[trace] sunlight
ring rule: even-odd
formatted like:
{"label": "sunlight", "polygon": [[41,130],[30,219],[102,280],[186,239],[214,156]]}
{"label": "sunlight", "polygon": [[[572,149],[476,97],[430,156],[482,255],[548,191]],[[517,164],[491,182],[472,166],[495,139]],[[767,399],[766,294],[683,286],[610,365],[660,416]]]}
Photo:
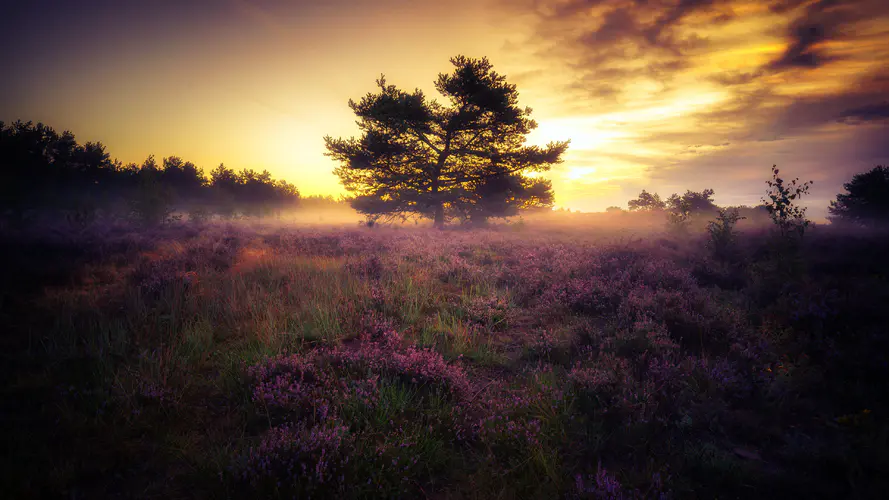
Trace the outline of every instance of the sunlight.
{"label": "sunlight", "polygon": [[685,89],[676,96],[662,104],[631,110],[622,111],[606,114],[603,118],[622,122],[639,123],[639,124],[673,118],[681,118],[724,101],[728,96],[727,91],[715,90],[704,91],[703,89],[697,91],[690,89]]}
{"label": "sunlight", "polygon": [[539,127],[528,136],[528,142],[532,144],[545,144],[552,141],[571,140],[570,150],[595,150],[632,136],[630,133],[602,125],[602,119],[593,115],[588,117],[572,117],[549,119],[539,122]]}
{"label": "sunlight", "polygon": [[0,469],[5,498],[27,498],[369,498],[877,498],[889,489],[887,445],[889,284],[883,271],[889,245],[889,57],[889,0],[282,0],[132,1],[84,0],[73,2],[12,1],[0,19],[0,251],[0,311],[10,416],[0,433],[10,463]]}
{"label": "sunlight", "polygon": [[596,172],[597,171],[596,167],[588,167],[590,166],[582,167],[577,166],[575,167],[569,167],[566,173],[563,177],[570,180],[578,180]]}

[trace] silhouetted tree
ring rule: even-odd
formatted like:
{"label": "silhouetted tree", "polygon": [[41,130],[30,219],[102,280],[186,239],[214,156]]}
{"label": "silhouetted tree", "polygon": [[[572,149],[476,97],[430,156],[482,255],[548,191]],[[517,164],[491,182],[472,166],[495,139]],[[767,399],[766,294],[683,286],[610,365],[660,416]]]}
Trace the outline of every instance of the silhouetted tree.
{"label": "silhouetted tree", "polygon": [[769,218],[769,213],[767,208],[764,204],[760,204],[753,207],[742,205],[734,207],[729,207],[737,210],[739,215],[744,219],[748,219],[755,223],[766,222]]}
{"label": "silhouetted tree", "polygon": [[666,202],[662,201],[660,197],[657,193],[649,193],[645,190],[643,190],[636,199],[628,201],[628,209],[631,211],[647,211],[662,210],[666,208]]}
{"label": "silhouetted tree", "polygon": [[274,203],[275,191],[275,186],[268,171],[263,171],[260,175],[251,169],[244,169],[240,174],[239,180],[236,191],[236,199],[246,215],[254,216],[267,215],[270,208]]}
{"label": "silhouetted tree", "polygon": [[296,186],[282,179],[275,182],[275,198],[278,208],[285,206],[293,206],[301,202],[301,198],[300,193]]}
{"label": "silhouetted tree", "polygon": [[709,235],[707,246],[715,257],[721,259],[730,260],[735,257],[736,250],[735,245],[737,238],[735,227],[738,222],[746,218],[740,215],[738,209],[732,208],[719,209],[718,214],[715,220],[709,222],[707,228]]}
{"label": "silhouetted tree", "polygon": [[152,154],[143,163],[138,172],[138,187],[130,198],[131,215],[139,222],[148,226],[159,225],[172,219],[174,192],[172,186],[163,182],[163,169],[157,163]]}
{"label": "silhouetted tree", "polygon": [[203,203],[204,191],[207,181],[201,169],[191,162],[186,161],[176,156],[163,158],[159,182],[169,187],[176,204],[182,206],[190,206]]}
{"label": "silhouetted tree", "polygon": [[684,195],[672,194],[666,203],[673,212],[686,212],[691,215],[700,213],[715,212],[718,208],[713,201],[712,197],[714,193],[714,189],[706,189],[700,192],[694,192],[688,189]]}
{"label": "silhouetted tree", "polygon": [[487,58],[475,59],[459,56],[450,60],[456,69],[450,74],[440,74],[434,86],[447,100],[446,106],[429,99],[419,90],[409,93],[387,84],[383,76],[377,82],[380,91],[368,94],[358,102],[349,100],[349,105],[358,118],[362,137],[346,139],[325,138],[328,155],[341,164],[335,170],[345,188],[355,196],[353,207],[366,214],[402,216],[408,214],[432,218],[436,227],[444,226],[447,211],[463,201],[485,199],[485,195],[476,193],[490,179],[548,170],[552,164],[559,163],[568,142],[549,143],[545,148],[524,145],[526,136],[538,125],[529,117],[532,110],[519,108],[517,89],[494,71]]}
{"label": "silhouetted tree", "polygon": [[802,236],[811,222],[805,216],[806,208],[798,205],[798,200],[807,193],[812,181],[798,183],[799,179],[795,178],[788,184],[779,174],[779,169],[773,164],[772,171],[772,179],[765,182],[769,187],[766,197],[762,200],[772,220],[779,229],[782,236],[786,237],[794,235]]}
{"label": "silhouetted tree", "polygon": [[850,182],[843,184],[846,193],[839,193],[836,200],[831,202],[828,209],[830,214],[829,219],[834,223],[849,223],[871,227],[889,223],[889,167],[879,165],[867,172],[854,175]]}
{"label": "silhouetted tree", "polygon": [[537,210],[551,208],[554,201],[554,195],[550,180],[528,178],[519,174],[488,177],[479,182],[453,203],[456,215],[475,226],[484,226],[490,218],[503,218],[517,215],[521,211]]}
{"label": "silhouetted tree", "polygon": [[611,206],[606,208],[605,212],[609,214],[617,214],[624,213],[624,211],[621,207],[615,206]]}
{"label": "silhouetted tree", "polygon": [[300,193],[291,183],[273,179],[267,171],[258,174],[249,169],[238,173],[221,165],[212,172],[212,179],[209,183],[201,168],[176,156],[165,157],[159,166],[153,155],[140,165],[112,160],[101,143],[89,142],[80,146],[71,132],[58,133],[42,123],[16,121],[8,125],[0,121],[0,214],[22,223],[26,214],[64,215],[69,221],[82,224],[94,219],[100,209],[109,212],[127,212],[146,224],[156,224],[170,219],[174,210],[188,209],[206,212],[214,205],[233,215],[238,210],[250,214],[263,214],[296,204]]}
{"label": "silhouetted tree", "polygon": [[8,125],[0,121],[0,210],[9,212],[18,217],[31,210],[77,210],[100,201],[103,190],[114,172],[114,166],[101,143],[78,144],[73,134],[67,131],[60,134],[42,123],[16,121]]}
{"label": "silhouetted tree", "polygon": [[214,211],[225,217],[232,217],[235,212],[236,191],[239,183],[239,175],[233,170],[220,163],[211,173],[210,178],[211,196]]}
{"label": "silhouetted tree", "polygon": [[688,228],[691,221],[692,217],[706,215],[718,211],[718,207],[713,202],[711,198],[714,193],[713,189],[706,189],[700,192],[695,192],[688,190],[682,195],[674,194],[669,197],[666,203],[668,207],[668,220],[671,230],[680,233],[684,233]]}
{"label": "silhouetted tree", "polygon": [[268,215],[271,211],[294,205],[299,201],[299,191],[291,184],[281,180],[275,181],[268,171],[257,173],[250,169],[246,169],[239,173],[221,164],[211,172],[209,185],[211,192],[212,204],[216,212],[226,217],[234,216],[239,209],[244,214],[250,216]]}

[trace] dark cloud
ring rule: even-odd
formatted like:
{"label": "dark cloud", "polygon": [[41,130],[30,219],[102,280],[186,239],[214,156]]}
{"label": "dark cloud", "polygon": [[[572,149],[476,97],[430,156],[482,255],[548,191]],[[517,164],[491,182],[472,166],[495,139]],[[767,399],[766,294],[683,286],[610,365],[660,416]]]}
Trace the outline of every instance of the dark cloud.
{"label": "dark cloud", "polygon": [[889,103],[885,100],[889,92],[889,81],[881,76],[862,78],[852,86],[855,90],[831,95],[811,97],[800,97],[793,100],[770,119],[771,123],[766,132],[768,135],[779,136],[803,134],[810,130],[835,122],[845,123],[852,126],[862,122],[877,121],[889,118]]}
{"label": "dark cloud", "polygon": [[739,85],[745,85],[754,82],[764,75],[766,71],[760,70],[745,72],[736,71],[719,73],[710,77],[710,80],[721,85],[728,87]]}
{"label": "dark cloud", "polygon": [[[823,205],[852,174],[889,158],[889,73],[878,69],[889,55],[889,37],[880,37],[889,33],[889,0],[766,0],[758,4],[753,0],[575,0],[556,2],[533,0],[540,23],[536,42],[547,47],[547,57],[566,61],[568,79],[566,105],[572,112],[591,112],[590,100],[598,106],[596,113],[658,106],[661,91],[667,107],[677,94],[671,92],[678,81],[710,90],[715,82],[726,94],[715,103],[682,113],[676,124],[644,119],[632,124],[633,142],[650,151],[663,151],[660,155],[621,158],[611,152],[599,159],[642,165],[652,187],[670,189],[714,187],[717,191],[758,200],[772,164],[777,163],[787,171],[817,180],[812,201]],[[640,80],[658,83],[653,93],[640,96],[641,102],[628,102],[624,91]],[[751,29],[750,37],[728,38],[718,31],[720,23],[735,23]],[[749,52],[752,61],[731,60],[724,71],[713,69],[734,52]],[[784,43],[771,59],[760,59],[775,41]],[[752,8],[760,26],[742,17]]]}
{"label": "dark cloud", "polygon": [[850,123],[876,121],[885,120],[889,119],[889,101],[884,101],[879,103],[871,104],[849,109],[844,111],[840,114],[839,121],[846,123]]}
{"label": "dark cloud", "polygon": [[637,38],[642,36],[643,30],[641,26],[637,23],[636,18],[629,8],[617,8],[607,12],[603,18],[600,26],[596,29],[580,36],[579,40],[583,45],[595,47],[605,45],[611,45],[624,40]]}
{"label": "dark cloud", "polygon": [[[592,96],[612,95],[621,86],[605,80],[603,69],[620,67],[622,79],[643,77],[667,84],[696,57],[706,58],[711,43],[702,31],[739,18],[734,7],[750,2],[739,0],[571,0],[566,2],[533,1],[523,7],[537,13],[540,23],[538,41],[558,39],[557,43],[547,49],[547,57],[558,54],[574,67],[581,81],[568,85],[572,90],[588,89]],[[786,48],[780,55],[757,70],[711,75],[710,80],[726,86],[747,85],[775,73],[793,69],[812,69],[840,60],[843,56],[825,47],[826,42],[855,40],[859,23],[889,14],[889,0],[773,0],[767,3],[769,11],[789,17],[786,25],[776,27],[786,40]],[[693,13],[698,16],[694,20],[698,27],[691,26],[688,22]],[[592,80],[600,80],[601,84],[592,84]],[[607,78],[616,76],[613,70]]]}
{"label": "dark cloud", "polygon": [[[671,28],[680,22],[688,15],[696,11],[708,9],[719,3],[724,3],[720,0],[681,0],[673,5],[668,5],[667,7],[645,31],[646,39],[653,45],[664,44],[674,49],[681,47],[685,43],[673,39],[670,33]],[[723,22],[731,19],[731,15],[724,13],[717,20]]]}
{"label": "dark cloud", "polygon": [[689,65],[689,55],[705,49],[709,41],[701,34],[685,30],[680,34],[676,28],[693,13],[708,12],[712,14],[711,24],[725,22],[733,17],[731,10],[718,10],[719,6],[728,6],[728,0],[573,0],[559,3],[535,2],[523,5],[539,17],[538,33],[532,43],[538,46],[547,46],[539,52],[549,59],[558,54],[573,70],[577,81],[566,84],[566,90],[580,92],[593,98],[618,99],[625,88],[622,83],[632,79],[643,78],[657,82],[666,88],[674,75]]}
{"label": "dark cloud", "polygon": [[781,14],[790,11],[799,7],[809,2],[811,0],[773,0],[768,3],[770,11]]}
{"label": "dark cloud", "polygon": [[[583,11],[583,7],[606,9],[598,27],[581,35],[577,40],[589,49],[597,50],[605,46],[627,41],[635,42],[640,52],[652,52],[665,51],[677,56],[683,54],[684,50],[699,47],[706,43],[705,39],[694,34],[684,37],[677,36],[673,29],[693,12],[708,10],[717,4],[724,3],[724,0],[682,0],[650,2],[635,0],[601,0],[603,1],[579,2],[547,20],[559,20],[561,16],[574,16]],[[715,21],[724,22],[732,17],[724,13]]]}
{"label": "dark cloud", "polygon": [[791,96],[783,95],[779,86],[759,86],[747,91],[735,90],[732,98],[720,104],[699,112],[694,116],[699,128],[672,135],[652,135],[645,139],[655,141],[677,140],[684,136],[708,136],[708,129],[717,129],[728,140],[769,142],[809,134],[818,129],[840,122],[852,126],[866,122],[875,122],[889,118],[889,103],[884,96],[889,95],[889,78],[881,74],[862,77],[850,83],[848,91],[826,94]]}
{"label": "dark cloud", "polygon": [[829,51],[825,46],[825,42],[854,40],[858,36],[856,25],[864,21],[889,16],[889,2],[882,0],[821,0],[804,7],[806,0],[780,0],[769,4],[770,10],[777,13],[788,13],[801,8],[800,13],[789,22],[782,32],[787,41],[787,46],[781,55],[757,70],[744,72],[729,72],[713,75],[710,80],[725,86],[746,85],[773,74],[792,69],[814,69],[844,58],[840,55]]}
{"label": "dark cloud", "polygon": [[799,67],[810,68],[817,67],[835,59],[823,50],[817,48],[818,43],[837,38],[843,34],[843,29],[857,21],[864,15],[860,8],[863,2],[855,1],[839,2],[835,0],[821,0],[808,6],[801,15],[790,24],[787,31],[788,47],[780,57],[770,63],[769,68],[776,69]]}

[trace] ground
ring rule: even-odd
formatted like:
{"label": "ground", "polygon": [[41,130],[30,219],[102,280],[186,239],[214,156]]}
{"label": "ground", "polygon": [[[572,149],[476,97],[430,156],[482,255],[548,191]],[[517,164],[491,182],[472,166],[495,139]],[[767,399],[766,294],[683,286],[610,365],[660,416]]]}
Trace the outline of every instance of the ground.
{"label": "ground", "polygon": [[109,224],[73,231],[24,230],[4,237],[0,310],[7,329],[3,347],[4,490],[19,498],[258,498],[880,498],[889,488],[889,368],[886,361],[889,288],[884,257],[889,246],[885,237],[815,228],[800,242],[784,242],[766,230],[742,233],[730,252],[713,253],[704,235],[676,236],[646,229],[546,228],[529,224],[469,231],[404,228],[318,228],[243,223],[198,225],[178,224],[149,230]]}

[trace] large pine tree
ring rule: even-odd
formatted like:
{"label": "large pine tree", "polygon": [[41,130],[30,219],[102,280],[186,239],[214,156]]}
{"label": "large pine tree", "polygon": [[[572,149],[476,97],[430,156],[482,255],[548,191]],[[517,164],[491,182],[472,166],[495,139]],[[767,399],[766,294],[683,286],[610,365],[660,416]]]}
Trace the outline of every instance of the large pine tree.
{"label": "large pine tree", "polygon": [[[448,100],[445,105],[429,99],[418,89],[408,93],[388,84],[383,76],[377,82],[380,91],[368,94],[358,102],[350,100],[349,105],[356,115],[362,136],[343,140],[325,136],[327,155],[340,163],[335,170],[345,188],[354,195],[353,207],[368,215],[416,215],[432,218],[436,227],[443,227],[447,213],[485,210],[482,202],[491,198],[477,191],[484,186],[490,189],[492,179],[504,179],[547,170],[559,161],[569,142],[555,142],[543,147],[525,145],[526,137],[537,125],[530,117],[531,109],[518,107],[518,91],[494,70],[487,58],[475,59],[459,56],[451,59],[454,69],[451,74],[439,74],[434,88]],[[513,189],[511,196],[527,196],[509,204],[523,207],[552,201],[551,194],[541,196],[538,190],[549,185],[537,183],[537,189]],[[474,210],[466,204],[475,202],[481,203]]]}

